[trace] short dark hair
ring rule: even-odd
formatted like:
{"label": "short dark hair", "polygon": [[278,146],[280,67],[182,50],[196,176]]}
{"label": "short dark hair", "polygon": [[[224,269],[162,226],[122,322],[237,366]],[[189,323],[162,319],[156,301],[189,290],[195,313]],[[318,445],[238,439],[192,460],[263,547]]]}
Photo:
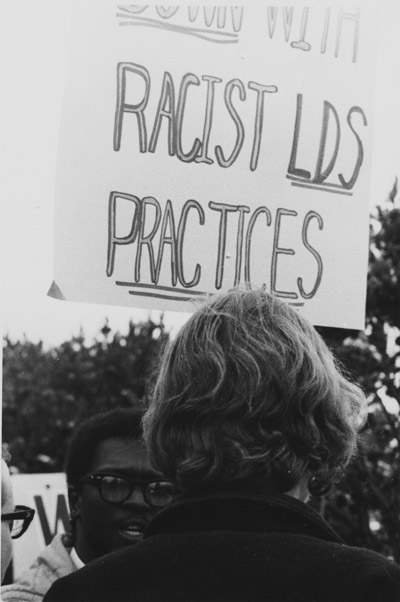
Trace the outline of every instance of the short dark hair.
{"label": "short dark hair", "polygon": [[144,418],[144,434],[153,463],[183,490],[210,489],[234,486],[272,488],[285,492],[291,490],[305,475],[326,484],[336,479],[356,451],[359,430],[366,416],[366,398],[360,387],[346,378],[325,343],[310,323],[286,303],[262,290],[235,290],[211,297],[185,324],[165,352],[148,410]]}
{"label": "short dark hair", "polygon": [[90,466],[98,444],[105,439],[115,437],[130,438],[133,440],[141,440],[143,435],[142,426],[142,420],[143,412],[136,409],[123,409],[120,408],[102,413],[88,419],[78,425],[71,438],[67,453],[65,465],[65,471],[68,485],[76,488],[80,478],[86,474]]}

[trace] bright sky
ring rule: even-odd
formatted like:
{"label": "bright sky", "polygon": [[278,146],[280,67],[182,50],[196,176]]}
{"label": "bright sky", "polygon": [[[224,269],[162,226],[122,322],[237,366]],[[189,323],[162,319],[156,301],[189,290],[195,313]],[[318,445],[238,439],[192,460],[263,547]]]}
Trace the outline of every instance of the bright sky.
{"label": "bright sky", "polygon": [[[67,15],[68,2],[60,0],[23,0],[8,2],[0,1],[0,50],[2,91],[1,100],[1,136],[3,145],[2,166],[2,197],[4,212],[2,235],[2,281],[3,331],[15,339],[25,334],[32,341],[42,340],[48,344],[57,344],[84,329],[89,339],[96,334],[108,316],[111,327],[124,332],[129,319],[146,319],[150,312],[125,308],[56,301],[46,296],[53,277],[53,206],[58,129],[61,114],[66,53]],[[396,176],[400,176],[400,120],[399,111],[400,89],[400,54],[398,46],[398,25],[400,21],[400,3],[396,0],[385,0],[379,10],[378,29],[378,48],[376,78],[376,104],[373,163],[370,200],[374,204],[385,199]],[[178,327],[187,319],[188,314],[165,313],[167,328]],[[158,312],[152,312],[152,317],[157,320]],[[371,65],[371,78],[374,78],[374,69]]]}

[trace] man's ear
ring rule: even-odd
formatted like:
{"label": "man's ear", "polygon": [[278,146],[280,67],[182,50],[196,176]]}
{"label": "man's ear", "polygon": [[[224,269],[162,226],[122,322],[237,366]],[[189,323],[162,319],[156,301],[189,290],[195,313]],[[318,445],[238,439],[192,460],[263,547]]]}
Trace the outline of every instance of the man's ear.
{"label": "man's ear", "polygon": [[81,502],[81,498],[80,494],[74,486],[70,485],[68,487],[68,498],[70,510],[70,514],[71,518],[75,518],[80,516]]}

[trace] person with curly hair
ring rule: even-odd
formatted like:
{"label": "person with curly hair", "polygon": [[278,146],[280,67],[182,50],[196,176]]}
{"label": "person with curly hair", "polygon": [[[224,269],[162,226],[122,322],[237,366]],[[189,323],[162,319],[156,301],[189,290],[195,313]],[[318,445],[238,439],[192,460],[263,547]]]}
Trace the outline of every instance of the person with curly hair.
{"label": "person with curly hair", "polygon": [[338,480],[357,451],[358,434],[366,418],[366,398],[361,388],[346,376],[317,332],[295,309],[264,291],[245,289],[214,296],[193,314],[164,353],[159,373],[144,421],[144,434],[153,464],[175,484],[181,494],[149,523],[142,542],[131,549],[105,557],[52,587],[44,602],[78,601],[227,602],[394,602],[400,599],[400,567],[375,552],[346,545],[327,522],[306,503],[311,493],[322,495]]}

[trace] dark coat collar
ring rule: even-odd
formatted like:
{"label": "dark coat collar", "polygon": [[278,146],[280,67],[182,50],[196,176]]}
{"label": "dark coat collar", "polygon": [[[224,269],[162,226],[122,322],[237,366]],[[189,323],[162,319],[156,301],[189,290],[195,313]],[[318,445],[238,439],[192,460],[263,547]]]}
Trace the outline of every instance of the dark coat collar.
{"label": "dark coat collar", "polygon": [[294,533],[307,535],[328,541],[343,543],[341,538],[319,514],[304,503],[288,495],[271,492],[261,494],[226,492],[193,496],[182,496],[160,512],[152,519],[147,528],[145,534],[146,538],[155,534],[177,532],[224,531],[239,531],[265,533],[269,532]]}

